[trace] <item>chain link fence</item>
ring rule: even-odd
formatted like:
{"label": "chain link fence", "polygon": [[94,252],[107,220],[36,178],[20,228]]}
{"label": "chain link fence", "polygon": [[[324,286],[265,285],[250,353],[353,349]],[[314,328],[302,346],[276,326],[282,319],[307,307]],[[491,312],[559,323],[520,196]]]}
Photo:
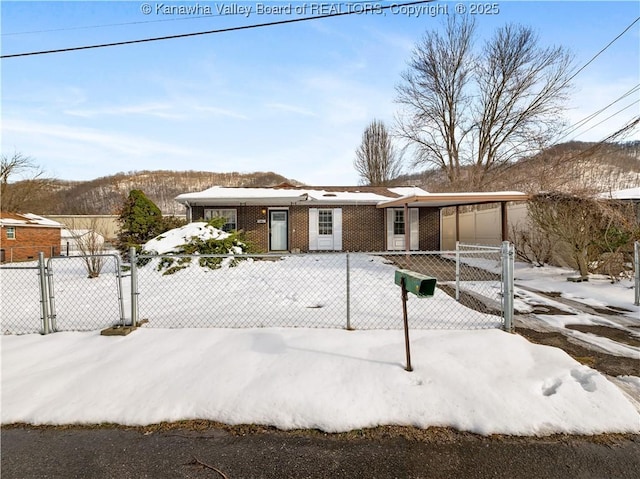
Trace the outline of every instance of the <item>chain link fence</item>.
{"label": "chain link fence", "polygon": [[40,268],[34,261],[18,265],[4,266],[0,267],[0,321],[3,334],[44,333],[43,322]]}
{"label": "chain link fence", "polygon": [[94,330],[116,325],[144,323],[145,327],[170,328],[239,328],[284,327],[365,329],[402,329],[401,288],[393,283],[396,269],[407,269],[437,278],[437,288],[432,299],[409,296],[408,313],[410,327],[421,329],[456,329],[511,328],[508,297],[509,263],[512,277],[513,248],[484,248],[461,245],[454,251],[436,252],[325,253],[307,254],[160,256],[131,255],[130,271],[124,273],[118,255],[99,255],[104,262],[100,276],[89,278],[85,262],[91,257],[57,257],[19,266],[3,266],[0,270],[2,289],[2,332],[12,334],[72,330]]}
{"label": "chain link fence", "polygon": [[[117,254],[101,254],[99,255],[59,257],[48,258],[46,267],[48,288],[50,327],[52,331],[84,331],[102,329],[117,324],[125,324],[125,306],[124,302],[120,260]],[[96,278],[94,271],[99,267],[99,273]]]}
{"label": "chain link fence", "polygon": [[[53,257],[46,260],[41,252],[38,261],[33,261],[0,266],[0,324],[3,334],[49,333],[59,331],[86,331],[100,329],[125,323],[125,309],[129,305],[123,290],[122,269],[118,255],[113,254],[67,257]],[[97,277],[89,273],[87,266],[87,260],[94,265],[101,262],[101,271]]]}
{"label": "chain link fence", "polygon": [[[397,268],[408,269],[437,278],[438,287],[433,298],[419,299],[412,296],[408,304],[411,328],[475,329],[505,327],[503,315],[502,254],[499,248],[451,252],[418,252],[288,254],[266,255],[137,256],[135,295],[137,295],[139,320],[145,321],[147,327],[289,327],[367,329],[394,329],[402,327],[402,309],[400,288],[394,284],[394,273]],[[211,263],[213,267],[193,267],[194,263]]]}

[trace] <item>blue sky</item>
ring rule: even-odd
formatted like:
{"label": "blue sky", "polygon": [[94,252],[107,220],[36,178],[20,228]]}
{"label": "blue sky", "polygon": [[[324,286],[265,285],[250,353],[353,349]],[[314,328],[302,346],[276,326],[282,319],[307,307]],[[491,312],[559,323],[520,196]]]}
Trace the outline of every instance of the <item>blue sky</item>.
{"label": "blue sky", "polygon": [[[429,29],[440,28],[444,15],[409,15],[403,12],[346,16],[270,27],[139,44],[27,57],[2,59],[2,154],[21,152],[32,157],[49,175],[68,180],[90,179],[119,172],[152,169],[227,171],[273,171],[311,185],[345,185],[359,182],[352,162],[363,130],[373,118],[383,119],[390,127],[400,106],[394,103],[395,90],[415,42]],[[203,31],[294,18],[295,14],[257,14],[257,2],[210,2],[206,1],[152,2],[109,1],[93,2],[1,2],[3,55]],[[638,1],[547,1],[525,2],[497,1],[499,14],[475,16],[481,38],[490,35],[495,28],[511,21],[534,27],[544,45],[560,44],[573,50],[576,66],[582,66],[640,15]],[[567,119],[573,124],[617,99],[640,83],[640,21],[575,78]],[[564,140],[599,141],[640,113],[638,90]],[[219,6],[253,8],[250,15],[218,15]],[[316,8],[322,2],[262,2],[271,6]],[[190,6],[197,14],[162,13],[164,6]],[[478,3],[445,1],[450,15],[458,2],[470,9]],[[628,109],[579,136],[584,131],[628,105]],[[144,4],[150,5],[151,14],[143,14]],[[631,139],[640,139],[637,129]]]}

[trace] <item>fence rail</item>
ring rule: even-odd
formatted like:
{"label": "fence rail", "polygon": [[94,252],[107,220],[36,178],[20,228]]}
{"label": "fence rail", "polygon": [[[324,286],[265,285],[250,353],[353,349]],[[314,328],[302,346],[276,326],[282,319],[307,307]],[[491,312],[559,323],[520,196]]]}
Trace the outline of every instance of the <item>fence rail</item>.
{"label": "fence rail", "polygon": [[[18,268],[3,266],[0,271],[3,286],[19,279],[23,282],[2,296],[2,328],[5,333],[18,333],[98,329],[117,324],[137,324],[144,320],[145,327],[172,328],[231,327],[235,328],[284,327],[368,329],[402,329],[402,306],[400,289],[394,283],[394,271],[400,267],[436,277],[438,284],[434,297],[425,299],[410,297],[408,308],[410,327],[421,329],[454,329],[511,328],[512,304],[508,297],[513,291],[513,248],[506,243],[502,248],[475,248],[471,245],[461,245],[454,251],[415,252],[339,253],[245,255],[137,255],[132,250],[129,270],[124,272],[117,256],[108,254],[108,263],[97,278],[89,278],[83,266],[83,256],[55,258]],[[22,289],[30,289],[30,300],[22,299]],[[19,306],[25,306],[18,315]]]}

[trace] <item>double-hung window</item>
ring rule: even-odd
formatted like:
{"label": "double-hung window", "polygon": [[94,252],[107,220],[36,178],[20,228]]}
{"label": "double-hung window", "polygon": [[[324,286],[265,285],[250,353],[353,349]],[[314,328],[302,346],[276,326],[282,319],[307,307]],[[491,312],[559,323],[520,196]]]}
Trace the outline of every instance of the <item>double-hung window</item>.
{"label": "double-hung window", "polygon": [[224,231],[228,231],[237,230],[237,209],[218,209],[204,208],[204,219],[208,221],[214,218],[219,217],[224,218],[225,222],[222,228]]}
{"label": "double-hung window", "polygon": [[405,235],[405,227],[404,210],[400,209],[396,209],[392,211],[394,215],[393,228],[394,235]]}
{"label": "double-hung window", "polygon": [[6,236],[7,240],[15,240],[16,238],[16,236],[15,227],[7,227],[6,230]]}
{"label": "double-hung window", "polygon": [[318,235],[333,235],[333,209],[318,209]]}

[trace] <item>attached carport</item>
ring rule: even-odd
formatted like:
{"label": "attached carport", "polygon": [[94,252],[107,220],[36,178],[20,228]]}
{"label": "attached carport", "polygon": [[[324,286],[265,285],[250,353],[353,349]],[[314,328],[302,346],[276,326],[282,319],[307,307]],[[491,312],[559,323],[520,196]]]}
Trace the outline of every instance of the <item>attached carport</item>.
{"label": "attached carport", "polygon": [[[456,241],[459,241],[459,206],[495,203],[500,204],[501,222],[501,237],[503,241],[508,240],[508,223],[507,204],[511,202],[526,201],[530,200],[530,195],[521,192],[507,191],[505,192],[478,192],[411,194],[379,203],[376,208],[404,208],[405,218],[409,218],[409,207],[428,207],[441,209],[445,207],[455,207],[456,229]],[[410,222],[406,222],[405,231],[405,245],[409,251],[410,239]]]}

